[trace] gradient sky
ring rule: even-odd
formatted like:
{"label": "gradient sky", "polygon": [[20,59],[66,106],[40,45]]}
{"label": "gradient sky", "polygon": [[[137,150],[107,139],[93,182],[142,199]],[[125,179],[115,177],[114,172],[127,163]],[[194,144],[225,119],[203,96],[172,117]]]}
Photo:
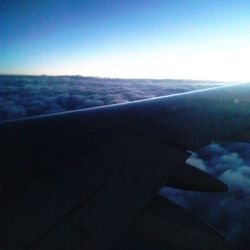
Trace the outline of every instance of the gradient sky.
{"label": "gradient sky", "polygon": [[47,74],[58,75],[75,74],[93,76],[139,78],[170,78],[239,81],[250,81],[249,61],[250,57],[250,1],[237,0],[233,1],[195,0],[107,0],[40,0],[0,0],[0,73],[33,74]]}

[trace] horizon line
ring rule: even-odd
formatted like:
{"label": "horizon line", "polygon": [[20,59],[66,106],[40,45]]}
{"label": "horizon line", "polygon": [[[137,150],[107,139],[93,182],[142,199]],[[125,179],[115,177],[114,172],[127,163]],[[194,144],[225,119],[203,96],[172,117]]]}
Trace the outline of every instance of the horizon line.
{"label": "horizon line", "polygon": [[210,82],[227,83],[236,83],[234,82],[240,83],[249,82],[247,81],[229,81],[217,80],[207,79],[203,79],[177,78],[155,78],[135,77],[117,77],[97,76],[92,76],[76,74],[63,75],[37,74],[28,74],[10,73],[0,73],[0,76],[10,76],[37,77],[73,77],[92,78],[106,79],[133,80],[155,80],[162,81],[167,80],[186,81],[206,82]]}

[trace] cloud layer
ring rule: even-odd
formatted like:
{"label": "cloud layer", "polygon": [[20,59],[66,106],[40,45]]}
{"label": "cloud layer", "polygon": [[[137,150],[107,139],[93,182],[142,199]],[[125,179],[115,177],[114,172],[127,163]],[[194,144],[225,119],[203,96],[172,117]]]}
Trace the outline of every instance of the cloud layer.
{"label": "cloud layer", "polygon": [[160,191],[162,195],[167,197],[182,206],[186,207],[206,220],[218,229],[222,231],[233,243],[234,249],[246,249],[250,244],[249,234],[250,230],[250,148],[250,144],[242,143],[231,143],[221,142],[218,144],[212,144],[202,149],[196,153],[188,160],[189,164],[193,165],[217,177],[229,185],[229,192],[224,194],[214,194],[194,192],[185,191],[169,188],[164,188]]}
{"label": "cloud layer", "polygon": [[81,109],[98,106],[132,101],[142,99],[189,91],[204,88],[221,85],[223,83],[215,82],[206,82],[175,80],[150,80],[118,79],[71,76],[61,76],[57,77],[45,76],[10,76],[0,75],[0,121],[14,119],[29,116],[34,116],[43,114],[54,113],[71,110]]}

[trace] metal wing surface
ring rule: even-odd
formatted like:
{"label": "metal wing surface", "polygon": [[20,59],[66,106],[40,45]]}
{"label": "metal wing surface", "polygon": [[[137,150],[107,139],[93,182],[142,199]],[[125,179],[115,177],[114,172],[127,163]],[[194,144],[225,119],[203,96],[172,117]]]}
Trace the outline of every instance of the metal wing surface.
{"label": "metal wing surface", "polygon": [[132,241],[139,240],[164,247],[198,249],[228,249],[228,243],[218,232],[168,200],[158,197],[157,192],[163,186],[168,185],[181,188],[204,191],[226,191],[226,185],[211,176],[184,164],[190,151],[201,148],[214,140],[232,140],[249,141],[250,117],[250,84],[235,85],[157,98],[129,103],[49,115],[12,121],[2,122],[0,126],[0,242],[2,249],[33,249],[76,249],[132,249]]}

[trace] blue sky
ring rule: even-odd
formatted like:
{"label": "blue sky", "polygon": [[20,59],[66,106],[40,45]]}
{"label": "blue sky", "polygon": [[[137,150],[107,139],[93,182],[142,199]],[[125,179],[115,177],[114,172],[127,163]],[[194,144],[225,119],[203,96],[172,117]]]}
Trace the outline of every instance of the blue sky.
{"label": "blue sky", "polygon": [[170,1],[164,0],[146,1],[126,0],[101,0],[97,1],[91,0],[45,0],[41,1],[23,0],[0,0],[1,5],[0,18],[0,73],[47,74],[57,75],[74,74],[110,77],[149,78],[171,78],[240,81],[250,81],[250,75],[247,65],[250,55],[250,1],[237,0],[233,1],[195,0]]}

